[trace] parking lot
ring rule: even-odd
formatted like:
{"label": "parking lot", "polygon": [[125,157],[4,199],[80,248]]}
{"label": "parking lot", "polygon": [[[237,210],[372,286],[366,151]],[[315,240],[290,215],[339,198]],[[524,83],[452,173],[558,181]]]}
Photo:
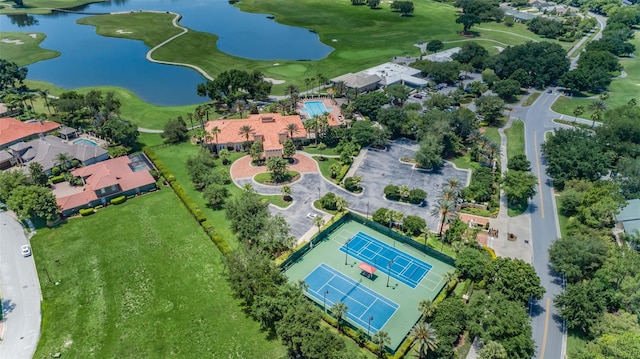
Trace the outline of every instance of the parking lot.
{"label": "parking lot", "polygon": [[[404,139],[400,139],[391,142],[385,150],[364,149],[364,158],[354,174],[362,177],[363,192],[359,194],[349,192],[323,178],[320,173],[306,173],[302,175],[301,179],[290,185],[292,190],[293,204],[284,210],[270,205],[271,213],[283,215],[291,229],[291,233],[298,239],[314,227],[310,212],[323,216],[323,212],[313,208],[313,202],[328,192],[332,192],[339,196],[344,197],[349,203],[349,208],[364,215],[370,215],[379,208],[383,207],[402,212],[406,215],[416,215],[425,219],[432,230],[437,230],[438,220],[429,214],[438,195],[448,179],[456,176],[462,185],[466,186],[468,182],[468,171],[455,169],[450,163],[446,162],[442,168],[437,170],[425,170],[415,169],[413,165],[401,162],[399,158],[413,158],[418,147],[417,142]],[[428,193],[426,202],[420,205],[415,205],[386,200],[383,193],[384,187],[389,184],[405,185],[411,188],[420,188]],[[233,179],[240,186],[250,182],[258,193],[265,194],[281,194],[280,186],[266,186],[255,183],[252,178]]]}

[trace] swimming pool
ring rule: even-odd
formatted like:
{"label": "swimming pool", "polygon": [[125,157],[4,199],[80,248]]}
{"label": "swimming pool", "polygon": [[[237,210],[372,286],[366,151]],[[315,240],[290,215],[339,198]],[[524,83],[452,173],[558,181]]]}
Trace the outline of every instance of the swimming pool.
{"label": "swimming pool", "polygon": [[74,140],[73,143],[74,144],[83,144],[91,146],[98,147],[98,144],[95,142],[91,140],[83,138],[79,138],[81,139]]}
{"label": "swimming pool", "polygon": [[320,101],[312,101],[308,102],[304,102],[304,108],[303,112],[305,112],[310,118],[312,117],[321,115],[325,113],[329,113],[331,110],[331,108],[326,107],[324,103]]}

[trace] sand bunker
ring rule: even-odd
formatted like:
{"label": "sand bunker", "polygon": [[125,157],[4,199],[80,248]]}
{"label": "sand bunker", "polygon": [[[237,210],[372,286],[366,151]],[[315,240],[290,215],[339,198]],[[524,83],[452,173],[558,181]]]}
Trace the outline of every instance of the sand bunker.
{"label": "sand bunker", "polygon": [[264,80],[270,82],[275,85],[284,83],[287,81],[265,77]]}
{"label": "sand bunker", "polygon": [[35,39],[36,37],[37,39],[37,34],[33,33],[27,35]]}
{"label": "sand bunker", "polygon": [[131,34],[132,32],[119,29],[115,31],[117,32],[115,33],[122,34]]}
{"label": "sand bunker", "polygon": [[8,43],[12,44],[21,45],[25,43],[20,40],[12,40],[5,38],[4,38],[0,40],[0,42],[4,43]]}

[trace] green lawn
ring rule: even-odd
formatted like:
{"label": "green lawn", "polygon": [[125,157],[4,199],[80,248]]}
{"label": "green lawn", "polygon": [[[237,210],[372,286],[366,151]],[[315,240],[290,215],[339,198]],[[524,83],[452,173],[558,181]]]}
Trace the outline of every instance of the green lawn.
{"label": "green lawn", "polygon": [[540,95],[542,93],[538,91],[535,91],[528,96],[524,102],[523,105],[525,107],[529,106],[535,102]]}
{"label": "green lawn", "polygon": [[52,12],[52,8],[72,8],[87,4],[106,1],[109,0],[24,0],[24,8],[16,8],[14,2],[4,2],[0,3],[0,14],[22,14],[26,13],[37,14],[47,14]]}
{"label": "green lawn", "polygon": [[304,147],[304,152],[311,154],[323,155],[328,156],[334,156],[339,155],[335,149],[335,147],[325,147],[327,148],[321,150],[316,147],[318,146],[313,145],[309,145]]}
{"label": "green lawn", "polygon": [[[198,147],[187,142],[174,145],[154,148],[154,150],[159,157],[168,167],[175,176],[177,180],[202,211],[208,221],[214,224],[218,233],[230,243],[232,247],[236,247],[236,236],[231,230],[226,219],[226,213],[224,209],[213,209],[207,206],[201,192],[197,191],[193,185],[186,166],[186,159],[197,156]],[[283,201],[281,195],[263,195],[269,202],[280,207],[285,208],[290,204]],[[229,200],[243,191],[243,190],[233,183],[226,185],[230,195]],[[231,152],[230,160],[233,161],[246,155],[244,152]],[[215,161],[217,166],[223,166],[220,159]]]}
{"label": "green lawn", "polygon": [[[260,331],[259,324],[246,316],[222,275],[223,269],[221,255],[169,188],[164,187],[161,191],[133,199],[119,206],[110,206],[89,217],[73,219],[55,229],[40,229],[31,242],[43,292],[43,313],[42,332],[35,358],[49,357],[49,353],[61,352],[63,358],[274,358],[284,357],[286,351],[277,340],[269,340],[266,333]],[[56,287],[48,281],[45,268],[52,279],[61,283]]]}
{"label": "green lawn", "polygon": [[485,130],[484,135],[490,140],[495,143],[499,145],[501,141],[500,135],[498,131],[498,127],[485,127]]}
{"label": "green lawn", "polygon": [[[16,63],[20,66],[35,63],[40,61],[54,58],[60,56],[60,52],[41,48],[40,44],[45,38],[45,34],[41,33],[9,32],[0,32],[0,39],[17,40],[23,43],[14,43],[0,42],[0,54],[2,54],[2,59]],[[36,38],[29,36],[29,34],[34,34]]]}
{"label": "green lawn", "polygon": [[[391,11],[387,3],[382,3],[380,9],[372,10],[365,6],[354,6],[342,0],[306,0],[293,2],[284,0],[269,1],[245,0],[236,5],[244,11],[275,15],[275,21],[289,25],[312,29],[318,33],[321,41],[335,48],[326,58],[318,61],[290,61],[286,60],[272,61],[257,61],[231,56],[216,49],[215,44],[218,38],[215,34],[192,31],[176,39],[154,52],[154,58],[167,61],[188,63],[199,66],[212,76],[232,68],[261,71],[267,76],[287,81],[274,87],[274,94],[282,94],[287,84],[293,83],[305,91],[304,77],[316,78],[317,73],[329,78],[349,72],[355,72],[387,61],[394,56],[419,55],[419,50],[413,43],[435,39],[446,41],[470,40],[459,35],[462,26],[455,23],[456,9],[448,4],[433,1],[415,2],[415,11],[412,17],[402,17]],[[178,31],[169,24],[173,15],[157,13],[133,13],[107,16],[93,16],[80,19],[79,23],[97,27],[97,32],[102,35],[141,40],[151,48]],[[527,31],[523,25],[518,24],[510,29],[501,24],[483,24],[485,30],[478,30],[477,39],[485,43],[503,47],[522,43],[532,40],[537,41],[541,38]],[[117,29],[127,30],[132,34],[116,34]]]}
{"label": "green lawn", "polygon": [[[633,98],[640,101],[640,86],[640,31],[635,31],[635,38],[629,41],[637,47],[633,58],[624,58],[619,61],[627,74],[626,78],[614,79],[608,89],[609,93],[609,97],[605,102],[609,108],[617,107],[626,104]],[[568,97],[562,96],[555,102],[552,108],[556,112],[567,115],[573,119],[573,111],[578,105],[582,105],[586,111],[579,117],[589,119],[592,113],[588,108],[595,99],[586,97],[590,94],[580,96]]]}
{"label": "green lawn", "polygon": [[[266,172],[262,173],[260,173],[254,176],[254,180],[259,183],[262,184],[266,184],[272,180],[272,177],[270,173]],[[296,171],[289,170],[288,172],[287,170],[286,178],[292,178],[300,175],[300,173]]]}
{"label": "green lawn", "polygon": [[[147,103],[143,101],[132,92],[124,88],[109,86],[95,86],[91,87],[73,89],[78,93],[85,94],[92,90],[96,90],[104,92],[112,91],[121,102],[121,117],[140,127],[154,129],[163,129],[165,124],[169,121],[181,116],[186,120],[186,113],[192,113],[198,105],[174,106],[159,106]],[[27,80],[26,83],[29,88],[34,89],[45,89],[49,91],[50,95],[58,96],[63,92],[68,91],[46,82],[39,81]],[[47,113],[47,109],[44,106],[42,99],[37,99],[34,106],[37,111],[43,113]],[[218,114],[212,112],[209,116],[212,119],[218,117]]]}
{"label": "green lawn", "polygon": [[517,120],[512,123],[512,126],[504,131],[507,138],[507,158],[509,159],[517,155],[525,155],[524,146],[525,146],[524,139],[524,124],[522,120]]}
{"label": "green lawn", "polygon": [[328,180],[335,183],[335,179],[331,178],[329,169],[332,165],[336,164],[340,164],[341,166],[341,163],[338,158],[326,157],[325,156],[326,160],[322,161],[319,160],[319,156],[314,156],[313,158],[318,164],[321,174]]}

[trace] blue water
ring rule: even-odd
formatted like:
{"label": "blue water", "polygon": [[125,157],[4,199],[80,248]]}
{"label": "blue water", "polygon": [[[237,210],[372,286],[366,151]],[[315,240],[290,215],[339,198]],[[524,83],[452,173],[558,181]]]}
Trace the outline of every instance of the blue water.
{"label": "blue water", "polygon": [[[145,57],[148,47],[139,41],[105,37],[96,34],[93,26],[79,25],[74,21],[87,15],[57,13],[50,15],[16,16],[0,16],[0,31],[41,32],[48,36],[40,46],[63,53],[60,57],[29,65],[28,79],[47,81],[65,89],[103,85],[119,86],[131,90],[144,101],[159,105],[181,105],[201,103],[207,100],[196,95],[197,84],[206,81],[199,73],[189,68],[151,63]],[[216,46],[222,51],[235,56],[258,60],[294,60],[305,59],[316,60],[326,57],[333,49],[319,41],[318,35],[302,28],[281,25],[262,14],[244,13],[224,0],[200,0],[186,1],[164,0],[123,0],[92,4],[82,8],[83,12],[114,12],[136,10],[157,10],[177,12],[183,15],[181,25],[196,31],[208,32],[219,36]]]}
{"label": "blue water", "polygon": [[315,116],[319,116],[322,115],[327,112],[330,112],[331,109],[326,107],[323,102],[315,101],[311,101],[309,102],[305,102],[304,104],[304,108],[303,112],[307,114],[310,118]]}
{"label": "blue water", "polygon": [[72,142],[75,144],[83,144],[96,147],[99,145],[95,142],[87,139],[81,138],[83,139],[79,139]]}

